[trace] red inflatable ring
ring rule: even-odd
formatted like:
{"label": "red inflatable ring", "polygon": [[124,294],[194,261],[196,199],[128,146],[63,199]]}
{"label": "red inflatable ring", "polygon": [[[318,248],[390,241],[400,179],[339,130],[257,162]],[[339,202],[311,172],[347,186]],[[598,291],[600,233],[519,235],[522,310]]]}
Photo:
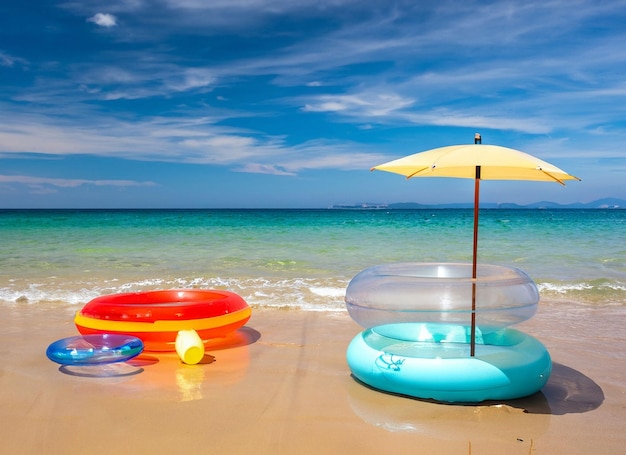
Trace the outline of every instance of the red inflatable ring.
{"label": "red inflatable ring", "polygon": [[251,310],[243,298],[233,292],[218,290],[161,290],[135,293],[126,293],[101,296],[90,301],[77,313],[74,321],[79,332],[84,335],[89,334],[116,333],[134,336],[142,340],[146,351],[174,351],[176,337],[179,330],[195,330],[205,344],[212,339],[224,337],[244,326],[251,316]]}

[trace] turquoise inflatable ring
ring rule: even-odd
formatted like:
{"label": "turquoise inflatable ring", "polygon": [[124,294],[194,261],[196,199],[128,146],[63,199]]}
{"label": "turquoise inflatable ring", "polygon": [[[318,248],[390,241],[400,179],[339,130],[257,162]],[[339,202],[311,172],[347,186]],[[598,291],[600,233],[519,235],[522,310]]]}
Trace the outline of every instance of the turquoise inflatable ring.
{"label": "turquoise inflatable ring", "polygon": [[[476,345],[476,356],[470,357],[468,343],[438,341],[422,342],[410,342],[382,335],[373,327],[360,333],[351,342],[347,350],[347,360],[354,377],[366,384],[380,390],[409,396],[446,402],[479,402],[487,400],[498,400],[513,399],[533,394],[545,385],[551,373],[551,359],[544,345],[535,338],[520,331],[510,328],[482,336],[482,343]],[[428,324],[414,324],[408,323],[402,329],[423,332],[438,331],[442,328]]]}

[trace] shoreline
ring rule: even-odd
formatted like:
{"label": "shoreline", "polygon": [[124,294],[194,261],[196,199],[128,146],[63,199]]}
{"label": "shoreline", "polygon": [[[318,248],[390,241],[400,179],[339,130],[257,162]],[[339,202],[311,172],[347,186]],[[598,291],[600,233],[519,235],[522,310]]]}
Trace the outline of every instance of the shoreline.
{"label": "shoreline", "polygon": [[352,379],[344,357],[347,344],[362,329],[343,312],[255,309],[247,325],[227,340],[214,343],[201,365],[182,365],[175,353],[145,353],[130,363],[97,367],[61,367],[45,358],[45,348],[56,339],[77,335],[72,319],[75,306],[0,305],[4,329],[0,335],[2,358],[0,385],[2,427],[0,437],[8,454],[49,453],[166,453],[188,451],[195,453],[402,453],[464,453],[557,454],[620,453],[626,443],[623,427],[626,392],[623,374],[626,369],[626,355],[622,350],[626,336],[620,324],[623,307],[596,307],[541,303],[535,318],[515,326],[544,342],[555,364],[549,382],[541,392],[530,397],[498,403],[467,405],[441,404],[377,392]]}

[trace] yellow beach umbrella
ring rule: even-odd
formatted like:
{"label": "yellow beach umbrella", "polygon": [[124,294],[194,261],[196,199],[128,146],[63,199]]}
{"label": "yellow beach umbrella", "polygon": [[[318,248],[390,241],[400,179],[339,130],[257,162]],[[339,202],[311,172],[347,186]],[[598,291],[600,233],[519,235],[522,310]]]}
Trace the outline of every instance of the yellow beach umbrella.
{"label": "yellow beach umbrella", "polygon": [[474,203],[474,230],[472,272],[473,283],[471,325],[471,340],[470,355],[475,356],[475,317],[476,303],[475,298],[476,288],[475,284],[477,265],[478,224],[480,180],[519,180],[557,182],[563,185],[566,180],[581,180],[555,166],[526,153],[506,147],[482,144],[481,136],[477,133],[474,144],[446,146],[414,154],[373,167],[371,170],[380,170],[404,175],[408,179],[416,177],[437,177],[466,178],[475,180]]}

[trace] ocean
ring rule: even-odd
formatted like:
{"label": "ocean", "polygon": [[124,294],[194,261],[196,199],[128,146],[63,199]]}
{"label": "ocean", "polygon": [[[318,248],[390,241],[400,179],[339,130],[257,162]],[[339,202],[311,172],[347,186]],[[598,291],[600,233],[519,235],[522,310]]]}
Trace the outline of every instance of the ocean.
{"label": "ocean", "polygon": [[[473,214],[472,209],[362,210],[321,209],[317,210],[182,210],[0,210],[0,303],[11,305],[73,305],[78,308],[99,295],[157,289],[188,288],[226,289],[238,293],[253,307],[290,309],[295,308],[312,311],[345,311],[345,290],[352,277],[365,268],[389,262],[472,262]],[[575,301],[588,305],[626,306],[626,210],[612,209],[575,210],[561,209],[486,209],[480,211],[478,255],[479,263],[513,266],[524,270],[538,285],[542,299],[559,302]]]}

